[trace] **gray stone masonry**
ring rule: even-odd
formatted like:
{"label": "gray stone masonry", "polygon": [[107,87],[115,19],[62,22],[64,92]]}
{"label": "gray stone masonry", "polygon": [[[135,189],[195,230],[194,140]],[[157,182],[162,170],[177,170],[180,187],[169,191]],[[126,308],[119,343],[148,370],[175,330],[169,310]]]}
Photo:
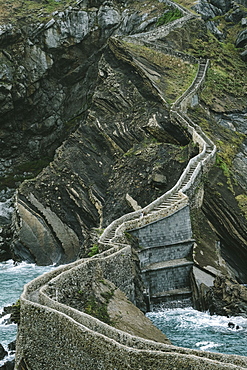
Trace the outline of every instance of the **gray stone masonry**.
{"label": "gray stone masonry", "polygon": [[190,217],[190,213],[189,206],[186,206],[179,211],[167,217],[160,220],[144,226],[136,230],[130,231],[130,233],[137,237],[141,248],[147,248],[175,244],[183,240],[187,240],[192,238],[192,233]]}
{"label": "gray stone masonry", "polygon": [[179,242],[176,244],[172,245],[155,247],[151,248],[146,248],[144,247],[139,253],[140,265],[143,270],[147,265],[148,265],[156,263],[160,261],[166,261],[168,260],[184,258],[191,254],[192,251],[193,241],[189,240],[190,241],[183,242]]}
{"label": "gray stone masonry", "polygon": [[159,269],[148,270],[144,275],[144,283],[149,289],[149,293],[151,301],[153,296],[161,296],[165,299],[166,294],[171,296],[171,292],[169,295],[169,291],[173,291],[178,289],[182,289],[187,288],[189,291],[190,283],[190,273],[192,268],[193,262],[185,262],[181,265],[177,265],[166,267]]}

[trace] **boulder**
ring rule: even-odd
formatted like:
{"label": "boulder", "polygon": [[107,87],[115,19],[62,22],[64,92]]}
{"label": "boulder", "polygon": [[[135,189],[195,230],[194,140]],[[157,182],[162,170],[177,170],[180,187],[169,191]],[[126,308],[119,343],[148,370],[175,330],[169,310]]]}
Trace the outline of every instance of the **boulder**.
{"label": "boulder", "polygon": [[192,7],[193,9],[194,10],[201,15],[202,19],[206,21],[211,19],[215,17],[223,14],[222,10],[213,5],[208,3],[207,1],[202,0],[200,1]]}
{"label": "boulder", "polygon": [[240,54],[241,58],[245,61],[247,61],[247,49],[245,50]]}
{"label": "boulder", "polygon": [[209,289],[206,295],[206,309],[208,309],[211,315],[215,314],[219,315],[230,316],[242,316],[247,318],[247,288],[243,285],[238,284],[237,281],[231,280],[223,276],[217,276],[214,282],[214,286]]}
{"label": "boulder", "polygon": [[0,360],[2,360],[8,353],[4,348],[1,343],[0,346]]}
{"label": "boulder", "polygon": [[246,18],[247,12],[242,9],[239,7],[238,7],[231,13],[226,15],[225,17],[226,21],[230,22],[237,23],[241,21],[241,23],[243,26],[246,25],[247,23],[245,24],[244,25],[244,21],[241,20],[247,19]]}
{"label": "boulder", "polygon": [[16,348],[16,340],[13,341],[8,344],[8,350],[12,352],[15,352]]}
{"label": "boulder", "polygon": [[223,14],[230,10],[231,6],[231,0],[210,0],[210,4],[211,4],[222,11]]}
{"label": "boulder", "polygon": [[6,361],[0,368],[0,370],[14,370],[15,362],[14,360],[10,361]]}
{"label": "boulder", "polygon": [[236,40],[236,47],[240,48],[244,47],[247,43],[247,29],[246,29],[242,31],[238,34],[238,36]]}

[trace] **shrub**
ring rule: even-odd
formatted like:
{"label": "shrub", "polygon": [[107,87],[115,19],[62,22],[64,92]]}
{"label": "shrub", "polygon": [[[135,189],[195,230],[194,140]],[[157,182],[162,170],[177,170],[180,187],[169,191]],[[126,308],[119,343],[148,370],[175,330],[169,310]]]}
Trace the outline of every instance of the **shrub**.
{"label": "shrub", "polygon": [[157,21],[156,25],[159,26],[169,23],[177,19],[182,17],[182,14],[180,10],[176,8],[168,10],[167,10]]}

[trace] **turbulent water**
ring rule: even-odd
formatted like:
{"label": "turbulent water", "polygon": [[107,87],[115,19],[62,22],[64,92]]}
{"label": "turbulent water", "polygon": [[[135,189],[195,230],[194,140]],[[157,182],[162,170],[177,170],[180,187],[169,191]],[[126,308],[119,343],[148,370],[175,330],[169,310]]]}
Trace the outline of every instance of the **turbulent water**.
{"label": "turbulent water", "polygon": [[[13,262],[14,261],[10,260],[6,262],[0,263],[0,315],[3,311],[3,307],[11,305],[17,301],[19,297],[23,290],[23,286],[28,282],[47,271],[51,270],[51,267],[47,266],[45,267],[37,266],[33,264],[21,263],[15,266]],[[8,321],[9,315],[4,315],[6,316],[0,317],[0,342],[4,347],[7,351],[8,344],[14,340],[16,336],[17,326],[14,324],[9,324]],[[6,358],[2,361],[0,361],[0,366],[8,359],[12,359],[11,355],[9,358]]]}
{"label": "turbulent water", "polygon": [[[247,340],[247,319],[242,317],[229,317],[215,315],[211,316],[207,313],[198,311],[191,308],[177,308],[175,309],[166,309],[155,312],[149,312],[147,315],[156,326],[171,340],[172,344],[179,346],[206,351],[223,353],[228,354],[234,354],[246,356]],[[235,328],[232,329],[227,326],[229,322],[235,323]],[[235,329],[238,325],[239,329]]]}

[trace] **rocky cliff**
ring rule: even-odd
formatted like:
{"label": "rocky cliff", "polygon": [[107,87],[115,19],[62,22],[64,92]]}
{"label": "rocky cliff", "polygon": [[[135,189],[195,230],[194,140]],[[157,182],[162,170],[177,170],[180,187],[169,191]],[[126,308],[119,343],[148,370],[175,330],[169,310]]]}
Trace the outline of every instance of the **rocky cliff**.
{"label": "rocky cliff", "polygon": [[[170,53],[166,55],[145,45],[118,37],[158,30],[172,8],[164,3],[78,2],[66,7],[62,2],[55,5],[34,2],[27,19],[24,13],[27,5],[17,3],[12,15],[7,8],[1,21],[1,132],[1,188],[17,189],[14,205],[15,211],[11,227],[2,231],[5,238],[2,243],[3,259],[11,256],[18,261],[23,259],[41,264],[65,263],[87,255],[102,229],[117,217],[136,208],[145,206],[173,186],[190,158],[198,152],[186,130],[170,119],[169,107],[190,84],[197,72],[192,60],[186,61]],[[196,242],[194,260],[203,268],[235,278],[240,283],[246,283],[246,187],[245,132],[247,99],[246,90],[245,33],[246,3],[202,2],[191,8],[196,13],[190,20],[165,34],[161,32],[157,42],[160,48],[169,48],[176,52],[185,52],[193,57],[210,58],[211,63],[204,89],[187,112],[207,133],[218,147],[217,163],[206,181],[202,208],[194,208],[192,220]]]}

